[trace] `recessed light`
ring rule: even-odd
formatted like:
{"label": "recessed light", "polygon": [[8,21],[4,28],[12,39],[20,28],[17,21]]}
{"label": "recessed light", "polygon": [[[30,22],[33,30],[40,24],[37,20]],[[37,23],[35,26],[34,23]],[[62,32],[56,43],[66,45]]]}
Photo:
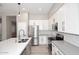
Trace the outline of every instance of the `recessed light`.
{"label": "recessed light", "polygon": [[17,15],[20,16],[20,15],[21,14]]}
{"label": "recessed light", "polygon": [[25,10],[25,8],[22,8],[22,10]]}
{"label": "recessed light", "polygon": [[38,8],[39,11],[42,11],[42,8]]}

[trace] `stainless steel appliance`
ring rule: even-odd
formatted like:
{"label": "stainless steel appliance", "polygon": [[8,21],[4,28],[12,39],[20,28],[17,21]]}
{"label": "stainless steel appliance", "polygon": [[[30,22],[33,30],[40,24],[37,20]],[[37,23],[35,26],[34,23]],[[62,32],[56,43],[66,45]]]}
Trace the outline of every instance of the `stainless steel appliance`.
{"label": "stainless steel appliance", "polygon": [[58,23],[54,23],[56,24],[52,24],[52,30],[57,31],[58,31]]}
{"label": "stainless steel appliance", "polygon": [[39,26],[38,25],[34,25],[34,32],[33,43],[32,45],[39,45]]}
{"label": "stainless steel appliance", "polygon": [[52,40],[56,40],[56,38],[54,37],[48,37],[48,49],[49,55],[52,55]]}

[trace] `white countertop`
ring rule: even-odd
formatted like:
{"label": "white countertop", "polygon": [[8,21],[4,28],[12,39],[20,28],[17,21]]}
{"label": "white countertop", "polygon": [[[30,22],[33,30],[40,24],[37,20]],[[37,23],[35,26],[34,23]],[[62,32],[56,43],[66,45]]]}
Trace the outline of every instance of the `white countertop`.
{"label": "white countertop", "polygon": [[20,55],[25,48],[27,46],[31,39],[31,36],[28,41],[24,43],[18,43],[14,41],[18,39],[17,38],[13,38],[6,40],[0,42],[0,55]]}
{"label": "white countertop", "polygon": [[64,55],[79,55],[79,47],[77,47],[65,41],[52,41],[57,47]]}

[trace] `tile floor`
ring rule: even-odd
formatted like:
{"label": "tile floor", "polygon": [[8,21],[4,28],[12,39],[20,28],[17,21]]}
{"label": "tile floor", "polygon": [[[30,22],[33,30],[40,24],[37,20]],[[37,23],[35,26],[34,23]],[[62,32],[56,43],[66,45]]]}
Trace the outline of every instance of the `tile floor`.
{"label": "tile floor", "polygon": [[31,55],[49,55],[48,51],[48,47],[45,45],[42,45],[38,46],[32,46],[31,51]]}

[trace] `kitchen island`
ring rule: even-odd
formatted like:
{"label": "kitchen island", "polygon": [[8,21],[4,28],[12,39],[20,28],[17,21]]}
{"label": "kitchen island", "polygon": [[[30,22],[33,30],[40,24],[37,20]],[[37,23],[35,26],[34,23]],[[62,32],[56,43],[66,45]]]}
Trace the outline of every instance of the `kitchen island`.
{"label": "kitchen island", "polygon": [[[26,42],[23,43],[18,43],[18,42],[16,42],[17,38],[11,38],[11,39],[5,40],[0,42],[0,55],[26,55],[26,54],[30,54],[30,52],[28,52],[27,50],[30,50],[31,49],[31,40],[32,38],[30,36]],[[29,47],[28,47],[29,46]],[[28,48],[28,49],[27,49]]]}

